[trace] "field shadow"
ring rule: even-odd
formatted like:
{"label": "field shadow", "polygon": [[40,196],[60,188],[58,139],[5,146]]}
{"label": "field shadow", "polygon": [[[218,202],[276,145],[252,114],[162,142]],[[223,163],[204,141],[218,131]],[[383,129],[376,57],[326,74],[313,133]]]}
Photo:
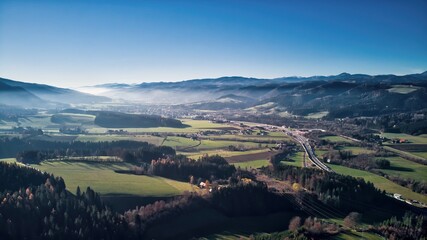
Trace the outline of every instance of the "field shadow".
{"label": "field shadow", "polygon": [[295,160],[291,159],[284,159],[280,162],[297,162]]}
{"label": "field shadow", "polygon": [[385,170],[389,170],[400,171],[409,172],[414,172],[414,169],[405,167],[391,166],[389,166],[391,167]]}

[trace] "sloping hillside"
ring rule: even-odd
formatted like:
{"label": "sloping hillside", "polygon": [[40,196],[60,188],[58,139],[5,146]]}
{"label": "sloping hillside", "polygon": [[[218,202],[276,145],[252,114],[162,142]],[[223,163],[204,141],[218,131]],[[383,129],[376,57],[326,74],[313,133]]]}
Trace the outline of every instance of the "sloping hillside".
{"label": "sloping hillside", "polygon": [[3,104],[20,106],[25,107],[54,107],[59,105],[68,104],[96,103],[110,101],[107,97],[91,95],[92,94],[83,93],[73,90],[64,88],[60,88],[47,85],[15,81],[3,78],[0,78],[0,96]]}

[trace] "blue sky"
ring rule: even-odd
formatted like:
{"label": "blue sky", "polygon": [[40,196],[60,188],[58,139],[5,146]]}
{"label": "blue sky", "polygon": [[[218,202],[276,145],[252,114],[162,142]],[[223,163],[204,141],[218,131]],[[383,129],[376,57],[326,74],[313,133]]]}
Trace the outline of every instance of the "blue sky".
{"label": "blue sky", "polygon": [[0,0],[0,76],[23,81],[50,84],[58,86],[73,87],[115,82],[126,83],[135,83],[147,81],[175,81],[188,79],[227,76],[241,76],[271,78],[285,76],[333,75],[343,72],[377,74],[388,73],[403,74],[427,71],[427,0],[393,1],[332,1],[276,0],[206,1],[202,0],[192,1],[96,1],[92,0],[82,1],[24,1]]}

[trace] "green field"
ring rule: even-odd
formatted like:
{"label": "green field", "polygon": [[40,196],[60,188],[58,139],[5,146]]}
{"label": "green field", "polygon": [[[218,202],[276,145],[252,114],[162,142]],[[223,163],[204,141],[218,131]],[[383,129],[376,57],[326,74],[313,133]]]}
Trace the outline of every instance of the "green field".
{"label": "green field", "polygon": [[[361,147],[353,146],[339,146],[335,148],[335,150],[346,151],[351,151],[353,155],[366,154],[373,154],[376,152],[373,150]],[[316,155],[320,158],[323,155],[329,152],[327,151],[329,150],[317,150],[315,151]],[[347,140],[349,141],[351,141],[352,140]],[[339,138],[341,138],[340,136]],[[348,139],[344,139],[346,140]]]}
{"label": "green field", "polygon": [[383,147],[385,148],[396,153],[401,155],[405,155],[409,157],[417,158],[427,160],[427,144],[392,144],[394,145],[390,145]]}
{"label": "green field", "polygon": [[[62,124],[82,125],[89,133],[104,133],[108,130],[118,130],[124,128],[104,128],[93,124],[95,115],[66,113],[54,114],[58,121],[59,120],[60,124],[51,122],[51,114],[40,113],[40,114],[19,119],[19,124],[15,122],[7,122],[1,121],[0,127],[3,129],[10,129],[16,126],[39,128],[44,130],[56,132],[58,131]],[[205,130],[216,130],[231,129],[236,128],[226,124],[213,123],[207,120],[180,119],[183,124],[189,125],[189,127],[183,128],[160,127],[148,128],[126,128],[127,132],[144,133],[160,132],[165,133],[193,133]]]}
{"label": "green field", "polygon": [[[202,152],[192,153],[184,152],[183,154],[192,159],[196,160],[206,154],[209,155],[213,155],[217,154],[223,157],[243,156],[255,154],[260,153],[267,152],[270,150],[268,149],[256,149],[258,150],[238,151],[216,150],[200,151]],[[252,160],[240,162],[238,162],[230,163],[237,167],[246,168],[259,168],[264,166],[268,166],[270,164],[268,159],[259,159],[255,160]]]}
{"label": "green field", "polygon": [[94,125],[94,121],[96,117],[95,115],[85,114],[64,113],[63,113],[58,113],[60,114],[55,114],[51,117],[55,120],[56,123],[63,124],[74,124],[81,125],[79,124],[86,125]]}
{"label": "green field", "polygon": [[398,155],[405,157],[413,158],[418,159],[424,161],[427,159],[425,158],[424,158],[418,155],[412,154],[415,152],[409,152],[396,149],[388,146],[384,146],[384,149],[388,150],[397,154]]}
{"label": "green field", "polygon": [[269,160],[263,159],[259,159],[261,160],[255,160],[244,162],[232,163],[235,167],[239,167],[243,169],[248,168],[259,168],[270,165],[270,164]]}
{"label": "green field", "polygon": [[184,124],[189,125],[192,127],[190,128],[199,129],[221,129],[225,127],[231,127],[226,124],[214,123],[210,121],[206,120],[200,120],[184,119],[180,119],[183,123]]}
{"label": "green field", "polygon": [[286,140],[290,141],[291,139],[290,137],[281,132],[269,132],[268,135],[263,136],[254,134],[250,135],[230,135],[232,134],[225,135],[221,135],[209,136],[206,138],[213,139],[227,139],[234,140],[239,141],[237,140],[256,141],[277,141],[282,140],[280,141]]}
{"label": "green field", "polygon": [[409,152],[412,154],[422,158],[427,159],[427,152]]}
{"label": "green field", "polygon": [[359,170],[338,165],[328,164],[329,167],[334,171],[340,174],[363,178],[366,181],[372,182],[376,187],[387,192],[392,193],[397,193],[401,194],[404,198],[417,200],[424,203],[427,203],[427,196],[422,194],[416,193],[407,188],[399,185],[381,176],[365,171]]}
{"label": "green field", "polygon": [[24,118],[19,118],[19,120],[20,126],[24,127],[28,127],[44,129],[50,130],[53,129],[59,129],[60,126],[51,122],[51,115],[47,114],[38,114],[40,115],[31,116]]}
{"label": "green field", "polygon": [[[199,120],[181,119],[183,124],[189,125],[189,127],[183,128],[160,127],[148,128],[126,128],[127,132],[142,133],[151,133],[155,132],[162,133],[195,133],[204,130],[220,130],[224,128],[229,128],[230,126],[223,124],[212,123],[212,122],[205,120]],[[120,128],[108,128],[98,127],[94,127],[89,129],[89,133],[105,133],[108,129],[117,130]]]}
{"label": "green field", "polygon": [[259,148],[265,147],[267,145],[269,147],[275,146],[275,144],[261,144],[253,142],[248,142],[228,141],[222,141],[224,140],[219,141],[207,140],[202,140],[202,144],[198,147],[196,148],[201,150],[204,149],[212,149],[225,148],[231,145],[238,146],[243,146],[243,147],[248,149]]}
{"label": "green field", "polygon": [[339,150],[346,151],[351,151],[353,155],[366,154],[372,154],[376,151],[365,148],[359,147],[348,146],[344,146],[346,147],[340,147]]}
{"label": "green field", "polygon": [[[304,153],[304,152],[300,151],[302,152],[298,152],[294,155],[289,158],[294,161],[281,161],[282,164],[284,164],[299,167],[303,167]],[[308,160],[307,156],[306,159]]]}
{"label": "green field", "polygon": [[261,148],[267,146],[271,147],[276,145],[274,144],[262,144],[254,142],[247,142],[227,140],[201,140],[200,145],[198,140],[193,140],[189,138],[182,137],[178,137],[172,136],[174,137],[168,137],[163,144],[165,146],[169,146],[174,148],[179,151],[180,150],[187,148],[194,152],[195,151],[211,150],[216,149],[226,148],[231,145],[234,146],[241,146],[244,148],[248,149]]}
{"label": "green field", "polygon": [[164,141],[163,145],[172,147],[176,149],[177,148],[191,147],[196,145],[200,142],[197,140],[193,140],[189,138],[181,137],[176,137],[174,136],[170,137],[170,136]]}
{"label": "green field", "polygon": [[329,152],[328,150],[323,150],[315,149],[315,155],[320,159],[321,159],[323,155]]}
{"label": "green field", "polygon": [[[125,130],[129,132],[136,133],[194,133],[199,131],[198,129],[187,127],[189,128],[174,128],[162,127],[159,127],[155,128],[126,128]],[[124,128],[110,128],[94,127],[89,129],[88,130],[89,133],[96,133],[94,134],[104,133],[108,130],[119,130]]]}
{"label": "green field", "polygon": [[123,161],[120,157],[114,156],[78,156],[72,157],[74,156],[68,156],[70,157],[60,158],[56,158],[45,160],[46,163],[61,161],[63,161],[65,158],[65,161],[70,162],[74,161],[77,162],[101,162],[105,162],[105,163],[109,162],[122,163]]}
{"label": "green field", "polygon": [[349,143],[353,143],[355,142],[351,140],[340,136],[325,136],[320,138],[326,140],[336,143],[340,143],[344,142]]}
{"label": "green field", "polygon": [[101,141],[118,141],[123,140],[138,141],[147,142],[156,145],[160,145],[163,141],[164,138],[162,137],[153,136],[149,135],[135,135],[131,134],[127,135],[108,134],[103,134],[101,135],[78,135],[78,137],[74,140],[79,141],[90,141],[94,142]]}
{"label": "green field", "polygon": [[427,144],[427,134],[424,134],[416,136],[411,135],[402,133],[381,133],[380,136],[383,137],[390,139],[405,139],[409,141],[413,144]]}
{"label": "green field", "polygon": [[419,181],[427,181],[427,166],[425,165],[420,164],[407,160],[401,157],[382,157],[378,159],[386,159],[390,161],[391,165],[391,169],[381,169],[381,171],[389,175],[394,176],[400,176],[400,177],[413,179]]}
{"label": "green field", "polygon": [[141,196],[171,196],[178,195],[185,191],[193,190],[190,184],[176,181],[160,177],[154,177],[139,175],[121,174],[113,172],[116,170],[125,170],[131,167],[128,163],[104,163],[64,162],[56,161],[54,162],[43,162],[39,165],[31,165],[36,168],[64,178],[68,190],[74,193],[78,185],[83,189],[89,186],[101,194],[127,194]]}
{"label": "green field", "polygon": [[217,154],[223,157],[229,157],[236,156],[245,155],[263,152],[268,151],[268,149],[246,150],[248,151],[230,151],[218,149],[216,150],[209,150],[197,152],[179,152],[177,153],[185,155],[188,157],[196,160],[206,154],[209,155],[215,155]]}

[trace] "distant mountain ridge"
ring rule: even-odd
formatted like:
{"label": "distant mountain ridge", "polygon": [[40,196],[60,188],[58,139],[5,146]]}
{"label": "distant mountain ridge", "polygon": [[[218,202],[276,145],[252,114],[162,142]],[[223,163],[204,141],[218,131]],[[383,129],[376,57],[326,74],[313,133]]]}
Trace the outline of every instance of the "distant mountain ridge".
{"label": "distant mountain ridge", "polygon": [[162,105],[174,105],[190,109],[207,110],[218,110],[229,109],[233,110],[262,109],[264,114],[283,112],[298,115],[306,115],[318,112],[328,112],[328,116],[336,118],[359,116],[371,116],[377,114],[385,114],[399,112],[415,111],[427,108],[427,71],[419,74],[411,74],[402,76],[392,75],[378,75],[354,74],[344,73],[332,76],[292,77],[265,79],[238,77],[227,77],[191,80],[176,82],[159,82],[135,84],[106,84],[95,86],[102,89],[100,97],[68,89],[58,88],[46,85],[24,83],[0,78],[0,98],[2,104],[15,104],[32,107],[66,107],[71,104],[105,102],[111,99],[121,99],[125,102],[132,103]]}
{"label": "distant mountain ridge", "polygon": [[416,74],[399,75],[389,74],[379,75],[357,74],[352,74],[344,72],[337,75],[324,76],[318,75],[307,77],[292,76],[288,77],[270,78],[272,79],[264,78],[257,78],[238,76],[227,76],[216,78],[210,78],[194,79],[170,82],[166,81],[156,82],[146,82],[133,84],[119,83],[109,83],[90,86],[88,87],[108,87],[112,88],[125,87],[136,87],[159,86],[167,86],[190,85],[194,83],[201,84],[228,84],[228,85],[237,83],[246,85],[251,84],[262,84],[286,82],[320,81],[341,80],[366,81],[401,81],[408,78],[422,79],[427,75],[427,71]]}
{"label": "distant mountain ridge", "polygon": [[0,96],[1,104],[8,105],[12,105],[22,107],[47,108],[64,107],[70,104],[88,104],[92,103],[110,101],[110,98],[103,96],[97,96],[65,88],[60,88],[48,85],[22,82],[12,80],[3,78],[0,78]]}
{"label": "distant mountain ridge", "polygon": [[[238,77],[240,76],[189,80],[177,82],[153,82],[137,84],[107,84],[94,86],[94,87],[103,89],[102,95],[141,103],[152,104],[196,104],[207,106],[205,103],[215,103],[217,109],[220,105],[227,106],[224,102],[219,105],[218,98],[231,94],[242,97],[262,101],[277,97],[291,91],[295,94],[300,94],[310,88],[312,92],[317,89],[328,92],[335,95],[334,88],[338,88],[342,89],[344,86],[355,87],[361,85],[386,85],[390,86],[394,84],[423,84],[427,79],[426,72],[419,74],[411,74],[402,76],[392,75],[374,75],[341,73],[337,75],[329,76],[295,77],[288,77],[269,79]],[[356,88],[349,92],[352,93],[362,89]],[[237,108],[243,104],[235,104]]]}

